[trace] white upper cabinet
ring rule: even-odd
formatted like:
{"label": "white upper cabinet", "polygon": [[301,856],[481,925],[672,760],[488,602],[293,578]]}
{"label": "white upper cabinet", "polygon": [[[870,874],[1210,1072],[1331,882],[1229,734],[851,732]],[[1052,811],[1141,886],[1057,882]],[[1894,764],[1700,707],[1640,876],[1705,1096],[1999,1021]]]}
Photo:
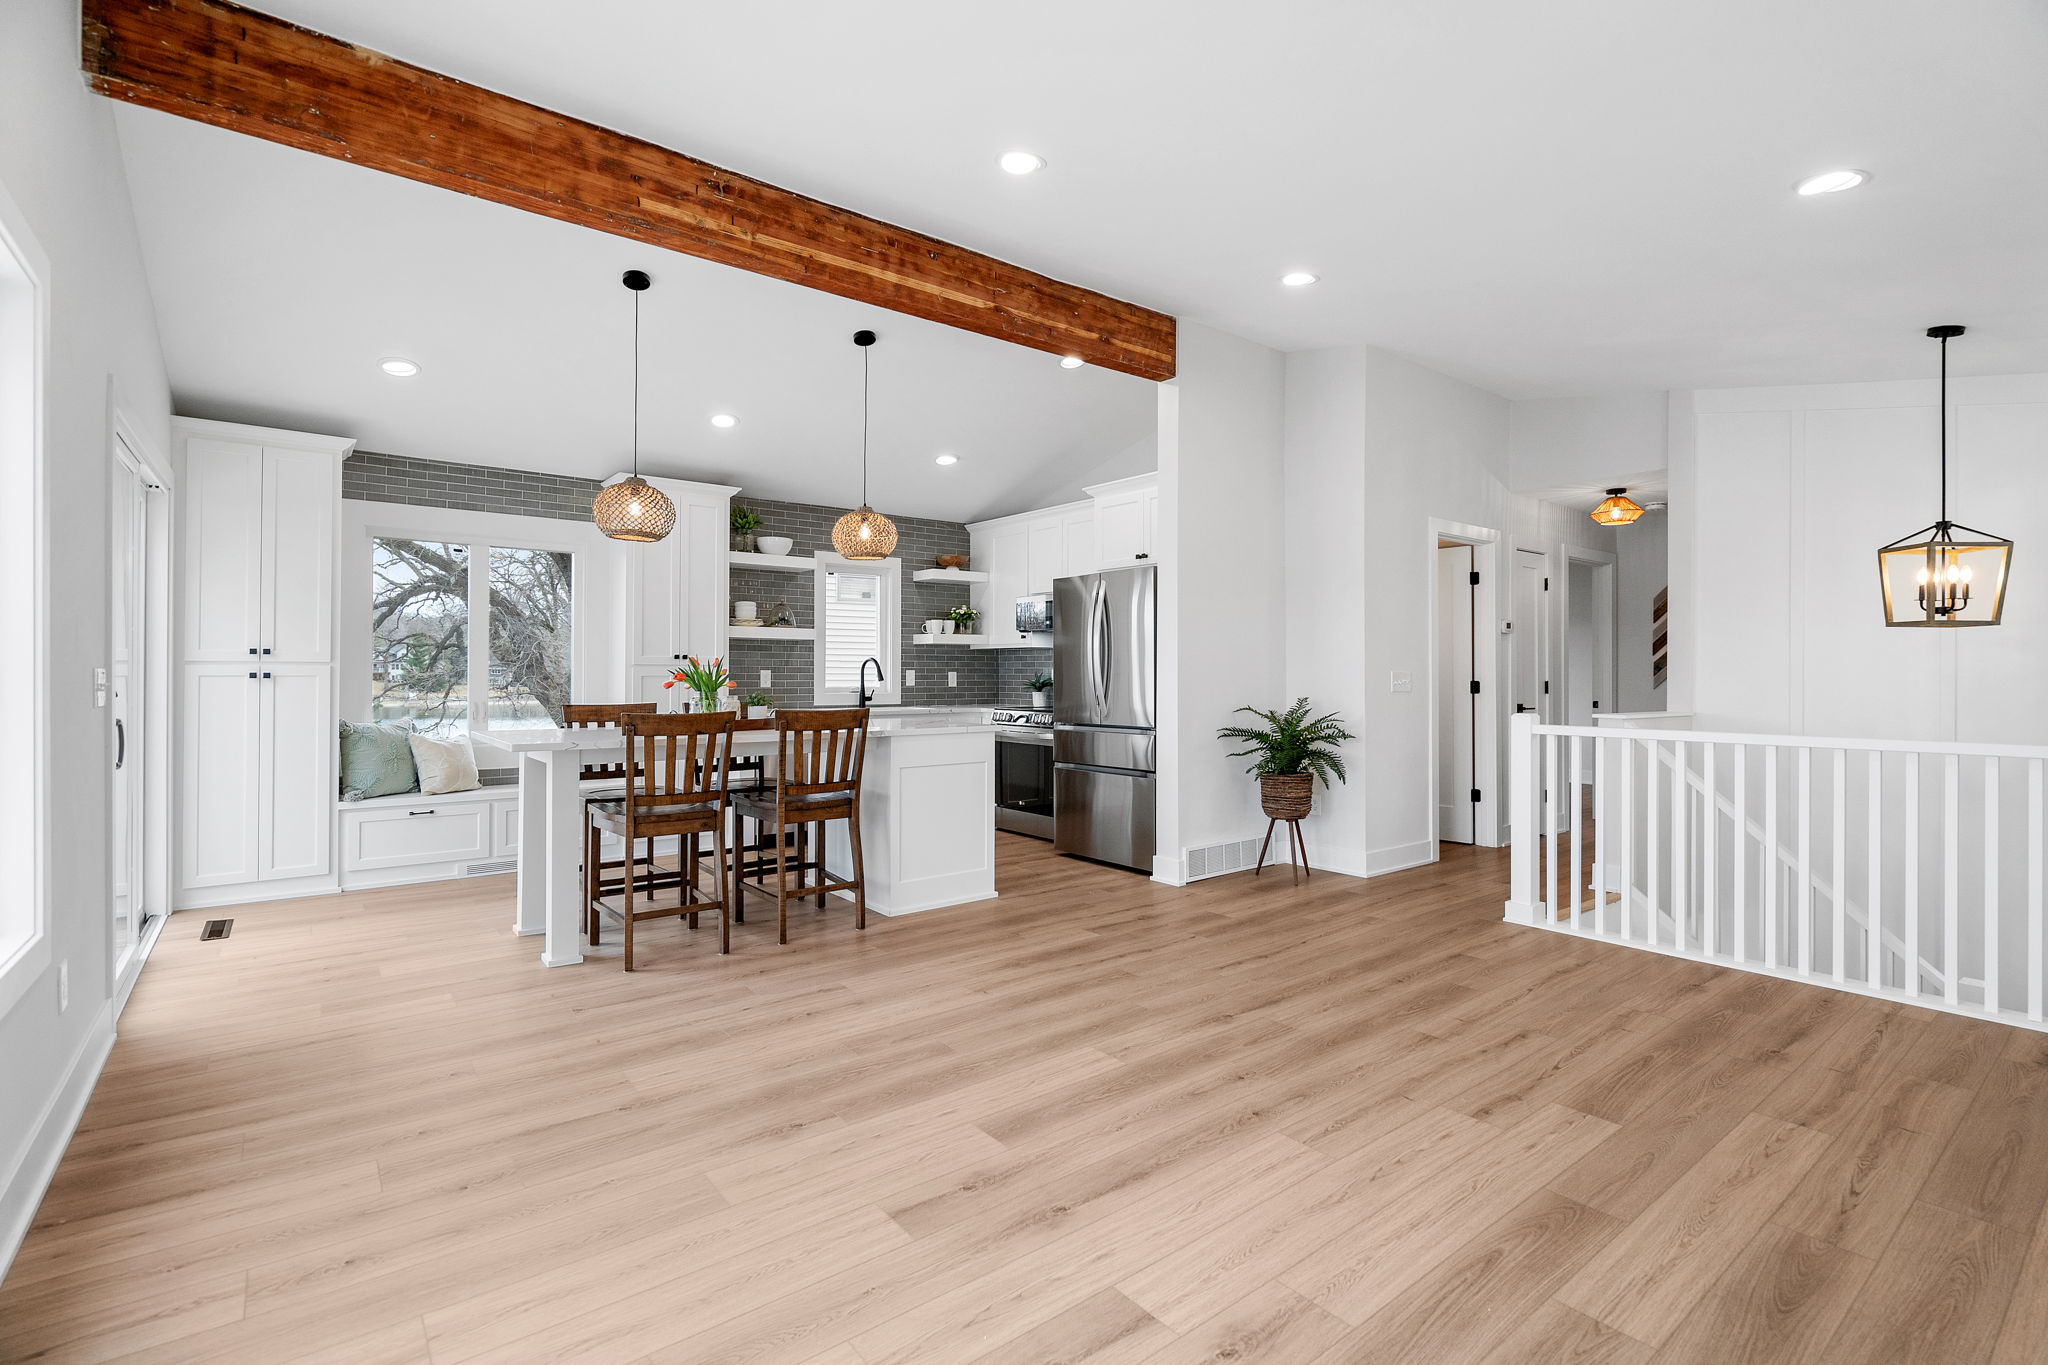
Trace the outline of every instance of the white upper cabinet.
{"label": "white upper cabinet", "polygon": [[616,549],[623,571],[621,578],[625,664],[629,678],[657,668],[671,668],[687,655],[712,656],[725,653],[729,587],[728,549],[730,500],[737,488],[661,478],[647,479],[675,504],[676,527],[661,541],[650,544],[619,542]]}
{"label": "white upper cabinet", "polygon": [[1111,568],[1159,561],[1157,530],[1158,496],[1157,474],[1148,474],[1088,488],[1095,510],[1095,527],[1100,568]]}
{"label": "white upper cabinet", "polygon": [[1016,599],[1025,596],[1050,593],[1055,579],[1095,571],[1097,558],[1094,503],[1071,504],[969,525],[974,570],[988,573],[989,581],[972,589],[972,602],[982,614],[980,630],[987,638],[984,648],[1050,647],[1049,635],[1022,635],[1014,629]]}
{"label": "white upper cabinet", "polygon": [[185,453],[183,504],[185,662],[237,662],[255,658],[308,663],[332,662],[334,646],[334,577],[341,463],[353,441],[179,418]]}

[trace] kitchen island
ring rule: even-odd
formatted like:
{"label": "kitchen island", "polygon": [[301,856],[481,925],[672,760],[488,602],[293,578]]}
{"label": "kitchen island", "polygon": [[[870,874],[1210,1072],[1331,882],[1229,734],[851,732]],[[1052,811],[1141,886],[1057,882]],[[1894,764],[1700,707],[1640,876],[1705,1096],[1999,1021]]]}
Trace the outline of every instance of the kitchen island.
{"label": "kitchen island", "polygon": [[[868,909],[885,916],[994,898],[994,727],[976,712],[948,711],[890,713],[878,710],[870,720],[861,805]],[[624,762],[624,734],[614,727],[478,731],[475,745],[507,754],[518,766],[521,802],[516,933],[544,936],[542,964],[561,967],[583,961],[581,860],[584,834],[581,770],[585,765]],[[837,821],[828,827],[827,864],[834,878],[851,876],[846,824]],[[775,754],[779,738],[772,729],[735,732],[734,754]],[[753,908],[765,904],[760,896],[748,895]]]}

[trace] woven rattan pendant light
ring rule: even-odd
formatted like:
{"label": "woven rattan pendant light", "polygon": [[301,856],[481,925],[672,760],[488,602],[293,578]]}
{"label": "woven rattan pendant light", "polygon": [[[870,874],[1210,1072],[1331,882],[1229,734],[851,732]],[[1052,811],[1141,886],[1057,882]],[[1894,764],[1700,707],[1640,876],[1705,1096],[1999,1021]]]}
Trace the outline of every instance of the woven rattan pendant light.
{"label": "woven rattan pendant light", "polygon": [[845,559],[857,561],[877,561],[887,558],[895,548],[898,538],[897,529],[891,521],[867,504],[867,464],[869,385],[868,351],[878,339],[874,331],[862,330],[855,333],[853,339],[862,352],[863,370],[863,406],[861,455],[862,473],[862,500],[859,508],[842,516],[835,525],[832,534],[834,548]]}
{"label": "woven rattan pendant light", "polygon": [[1608,497],[1588,514],[1599,524],[1616,526],[1632,524],[1646,513],[1644,508],[1626,496],[1627,489],[1618,487],[1607,489]]}
{"label": "woven rattan pendant light", "polygon": [[676,510],[666,495],[648,483],[637,473],[640,370],[640,295],[652,285],[649,275],[634,269],[622,275],[622,282],[634,297],[632,472],[628,478],[602,488],[593,500],[592,515],[597,526],[606,536],[623,541],[643,543],[660,541],[670,533],[676,521]]}
{"label": "woven rattan pendant light", "polygon": [[1940,341],[1940,513],[1936,523],[1878,549],[1886,626],[1964,627],[2000,624],[2013,542],[1951,522],[1947,507],[1947,342],[1965,332],[1963,325],[1945,325],[1928,328],[1927,336]]}

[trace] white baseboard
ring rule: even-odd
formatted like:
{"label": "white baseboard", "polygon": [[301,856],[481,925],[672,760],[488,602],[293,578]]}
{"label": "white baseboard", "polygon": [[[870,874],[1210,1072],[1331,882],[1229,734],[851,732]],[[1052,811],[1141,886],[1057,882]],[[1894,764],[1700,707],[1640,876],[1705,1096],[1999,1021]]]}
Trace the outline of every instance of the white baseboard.
{"label": "white baseboard", "polygon": [[185,890],[179,894],[176,910],[208,909],[241,904],[339,894],[341,889],[335,876],[290,879],[276,882],[243,883]]}
{"label": "white baseboard", "polygon": [[1369,851],[1366,857],[1366,876],[1377,876],[1431,863],[1438,859],[1433,840],[1423,840]]}
{"label": "white baseboard", "polygon": [[0,1188],[0,1278],[4,1276],[18,1252],[86,1106],[115,1040],[113,1003],[104,1006],[75,1053],[60,1085],[47,1101]]}

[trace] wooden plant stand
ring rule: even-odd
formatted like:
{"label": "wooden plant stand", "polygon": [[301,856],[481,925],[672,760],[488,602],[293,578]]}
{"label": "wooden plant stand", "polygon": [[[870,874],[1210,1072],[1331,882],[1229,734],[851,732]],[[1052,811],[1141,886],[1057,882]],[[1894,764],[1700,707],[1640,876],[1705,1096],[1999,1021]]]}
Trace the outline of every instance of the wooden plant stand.
{"label": "wooden plant stand", "polygon": [[[1278,824],[1284,823],[1288,825],[1288,853],[1290,864],[1291,879],[1297,884],[1302,876],[1311,875],[1308,863],[1305,840],[1300,830],[1300,820],[1296,818],[1286,819],[1275,817],[1269,819],[1269,823],[1254,872],[1255,877],[1262,871],[1267,855],[1274,827]],[[1297,846],[1300,851],[1299,863],[1294,859]]]}

